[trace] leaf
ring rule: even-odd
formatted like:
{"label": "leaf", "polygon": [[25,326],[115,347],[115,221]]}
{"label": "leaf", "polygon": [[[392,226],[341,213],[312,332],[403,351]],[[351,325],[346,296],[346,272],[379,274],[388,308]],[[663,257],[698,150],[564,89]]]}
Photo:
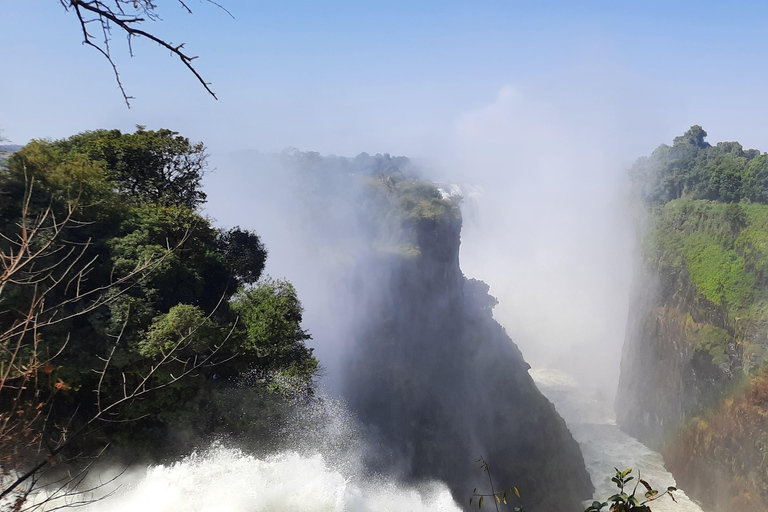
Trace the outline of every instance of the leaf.
{"label": "leaf", "polygon": [[53,369],[50,363],[46,363],[45,368],[45,373],[48,374],[52,373]]}
{"label": "leaf", "polygon": [[649,483],[646,481],[642,479],[639,480],[639,481],[648,491],[652,491],[653,490]]}
{"label": "leaf", "polygon": [[626,483],[634,479],[635,478],[631,476],[625,479],[625,483]]}
{"label": "leaf", "polygon": [[622,478],[626,476],[633,471],[631,470],[633,469],[629,468],[622,472],[621,471],[621,476]]}
{"label": "leaf", "polygon": [[472,504],[473,498],[470,498],[469,503],[470,507]]}
{"label": "leaf", "polygon": [[494,495],[495,498],[498,503],[501,503],[501,501],[498,495]]}
{"label": "leaf", "polygon": [[520,494],[517,488],[518,487],[513,487],[512,489],[518,498],[519,496],[520,498]]}
{"label": "leaf", "polygon": [[505,504],[507,504],[506,492],[507,491],[503,492],[502,497],[504,505]]}
{"label": "leaf", "polygon": [[478,493],[477,492],[477,488],[474,488],[473,493],[474,494]]}
{"label": "leaf", "polygon": [[672,486],[671,486],[667,488],[667,491],[671,492],[679,490],[676,487]]}
{"label": "leaf", "polygon": [[629,496],[629,503],[633,505],[634,506],[639,506],[639,502],[635,496],[631,496],[630,498]]}
{"label": "leaf", "polygon": [[483,502],[483,498],[482,495],[479,499],[478,506],[479,509],[482,508]]}

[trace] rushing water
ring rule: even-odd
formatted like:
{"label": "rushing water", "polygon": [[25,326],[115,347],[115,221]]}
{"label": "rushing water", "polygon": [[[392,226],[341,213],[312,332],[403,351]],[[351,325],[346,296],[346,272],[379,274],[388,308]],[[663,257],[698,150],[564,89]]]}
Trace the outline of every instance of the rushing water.
{"label": "rushing water", "polygon": [[320,454],[309,456],[287,451],[265,459],[258,459],[244,454],[238,450],[216,447],[203,454],[195,454],[174,465],[150,467],[142,479],[106,499],[89,507],[88,511],[121,512],[277,512],[281,511],[324,512],[359,511],[363,512],[412,511],[438,511],[459,512],[445,486],[436,482],[418,489],[401,486],[385,479],[369,479],[343,474],[329,465]]}
{"label": "rushing water", "polygon": [[[610,480],[614,467],[621,469],[633,468],[633,475],[639,474],[656,489],[665,489],[669,486],[677,486],[673,476],[665,469],[662,456],[619,429],[616,423],[612,405],[585,392],[583,386],[562,371],[547,369],[537,369],[530,372],[540,390],[553,403],[581,447],[587,468],[596,490],[594,500],[603,500],[616,493],[616,487]],[[666,496],[654,501],[653,512],[702,512],[700,507],[686,496],[682,489],[675,492],[676,503]]]}
{"label": "rushing water", "polygon": [[[327,512],[346,512],[459,511],[446,486],[436,482],[416,488],[399,484],[390,478],[365,476],[354,463],[345,464],[309,450],[287,451],[262,459],[248,455],[237,449],[215,446],[205,452],[192,454],[178,463],[150,467],[137,475],[127,476],[114,494],[88,507],[88,512],[176,512],[260,512],[264,511]],[[532,370],[531,374],[542,392],[553,402],[582,448],[587,468],[596,488],[595,499],[605,499],[616,491],[610,480],[613,466],[622,469],[630,467],[658,489],[676,485],[673,476],[665,470],[662,457],[622,431],[616,425],[611,406],[586,392],[577,382],[560,370]],[[654,503],[653,512],[702,512],[681,490],[676,494],[677,504],[666,496]],[[341,426],[335,425],[332,430],[347,431],[347,418],[342,417]],[[327,439],[328,431],[319,433]],[[335,409],[334,415],[344,416]]]}

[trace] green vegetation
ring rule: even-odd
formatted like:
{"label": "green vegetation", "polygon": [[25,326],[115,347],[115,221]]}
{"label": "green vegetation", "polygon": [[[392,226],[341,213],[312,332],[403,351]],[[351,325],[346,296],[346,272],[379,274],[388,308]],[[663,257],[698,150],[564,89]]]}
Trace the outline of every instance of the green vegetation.
{"label": "green vegetation", "polygon": [[[645,480],[639,476],[634,484],[629,483],[634,479],[631,468],[622,471],[615,467],[616,475],[611,479],[619,491],[604,502],[594,501],[584,512],[598,512],[606,507],[612,512],[651,512],[650,503],[667,495],[676,503],[676,500],[673,493],[677,490],[675,487],[668,487],[665,491],[661,492],[655,489]],[[637,496],[638,488],[640,488],[642,498]],[[628,491],[630,487],[633,488],[630,494]]]}
{"label": "green vegetation", "polygon": [[[651,212],[649,227],[643,239],[644,259],[662,275],[673,303],[688,304],[698,318],[712,324],[709,329],[696,329],[692,340],[699,350],[710,355],[712,362],[751,368],[764,362],[732,360],[740,354],[750,357],[766,352],[758,347],[748,347],[756,338],[752,333],[768,325],[768,166],[768,155],[754,150],[745,150],[737,142],[723,142],[713,146],[705,141],[706,133],[700,126],[693,126],[687,133],[675,139],[672,146],[662,145],[650,156],[639,159],[630,172],[637,194],[649,207]],[[726,347],[733,340],[740,348],[729,355]]]}
{"label": "green vegetation", "polygon": [[[709,503],[716,510],[764,510],[768,499],[768,482],[764,455],[768,440],[765,406],[768,359],[768,249],[768,154],[746,149],[736,142],[723,142],[713,146],[705,142],[706,132],[696,125],[670,145],[659,146],[650,157],[639,159],[631,171],[635,191],[651,212],[641,245],[646,266],[661,279],[653,318],[664,323],[668,342],[680,339],[694,349],[691,357],[684,346],[662,347],[665,357],[678,358],[684,361],[654,361],[672,373],[690,373],[694,378],[687,391],[693,403],[683,404],[684,422],[676,429],[667,427],[672,437],[661,448],[669,467],[698,500]],[[681,421],[678,409],[669,420]]]}
{"label": "green vegetation", "polygon": [[[222,432],[232,436],[266,422],[279,421],[279,412],[288,399],[311,396],[318,362],[304,343],[311,337],[301,326],[303,308],[291,283],[261,277],[267,253],[257,234],[238,228],[224,230],[216,227],[197,210],[206,198],[199,185],[206,165],[205,148],[169,130],[150,131],[139,126],[135,133],[99,130],[56,141],[36,140],[11,155],[0,171],[0,251],[3,263],[0,290],[0,458],[6,470],[24,471],[39,457],[44,463],[69,454],[92,453],[108,442],[118,450],[160,458],[184,450],[204,436]],[[230,408],[235,401],[257,402],[259,406],[234,415]],[[49,454],[36,452],[39,446],[49,446]]]}
{"label": "green vegetation", "polygon": [[753,313],[752,309],[755,303],[765,301],[768,297],[765,286],[768,281],[768,205],[756,204],[723,203],[682,198],[654,207],[651,227],[644,241],[645,257],[661,269],[680,275],[685,271],[700,294],[715,305],[726,307],[732,319]]}
{"label": "green vegetation", "polygon": [[661,145],[648,157],[641,157],[631,169],[631,176],[642,199],[650,204],[661,204],[683,197],[730,202],[745,200],[768,204],[768,154],[752,149],[746,150],[737,142],[721,142],[714,146],[705,141],[707,133],[697,124],[683,135],[675,138],[672,146]]}

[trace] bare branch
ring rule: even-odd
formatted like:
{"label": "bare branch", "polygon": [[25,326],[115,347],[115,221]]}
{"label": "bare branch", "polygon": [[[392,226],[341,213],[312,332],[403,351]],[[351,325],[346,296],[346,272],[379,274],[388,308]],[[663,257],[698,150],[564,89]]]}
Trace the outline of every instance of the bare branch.
{"label": "bare branch", "polygon": [[[156,5],[150,0],[114,0],[114,7],[101,0],[60,0],[65,9],[74,11],[82,31],[83,43],[96,49],[106,58],[112,68],[117,83],[126,104],[130,109],[130,100],[135,99],[127,94],[112,56],[110,45],[111,29],[113,25],[119,28],[126,35],[130,55],[133,56],[132,41],[133,37],[143,37],[152,41],[170,51],[172,55],[176,56],[213,98],[217,99],[216,95],[191,62],[198,57],[189,55],[183,50],[184,43],[176,45],[139,27],[146,21],[161,21],[156,11]],[[97,21],[101,28],[103,38],[101,42],[96,41],[88,30],[88,25]],[[232,13],[214,0],[205,0],[233,17]],[[177,1],[187,13],[192,14],[190,7],[182,0]]]}

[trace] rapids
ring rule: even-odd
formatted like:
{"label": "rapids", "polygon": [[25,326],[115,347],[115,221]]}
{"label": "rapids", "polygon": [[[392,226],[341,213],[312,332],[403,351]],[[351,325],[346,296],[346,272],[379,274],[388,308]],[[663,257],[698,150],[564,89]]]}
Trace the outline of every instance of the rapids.
{"label": "rapids", "polygon": [[[565,420],[572,434],[581,448],[589,474],[596,489],[594,499],[604,500],[615,493],[617,489],[611,481],[614,467],[621,469],[632,468],[636,479],[638,473],[655,488],[661,490],[677,485],[674,478],[665,468],[662,456],[620,430],[616,423],[612,405],[598,397],[592,396],[578,382],[562,371],[549,369],[534,369],[529,372],[540,390],[555,406],[558,412]],[[652,506],[653,512],[702,512],[701,508],[687,497],[681,489],[675,492],[676,503],[666,496],[654,501]]]}
{"label": "rapids", "polygon": [[[114,493],[86,507],[87,512],[169,512],[183,510],[187,512],[264,512],[268,511],[317,512],[457,512],[461,510],[453,500],[447,487],[443,483],[435,482],[417,488],[398,483],[392,478],[365,475],[355,462],[351,463],[301,447],[298,451],[287,450],[266,458],[256,458],[237,449],[214,445],[206,451],[192,454],[173,464],[153,466],[139,472],[125,475]],[[660,455],[620,430],[616,424],[611,405],[592,395],[564,372],[550,369],[535,369],[530,372],[540,390],[553,402],[581,447],[586,465],[596,489],[594,499],[605,499],[616,491],[610,480],[613,467],[632,468],[655,487],[661,489],[675,485],[675,480],[665,468]],[[667,496],[653,503],[654,512],[703,512],[680,490],[675,493],[677,505]],[[333,414],[342,417],[342,425],[349,421],[336,407]],[[329,433],[319,425],[318,434],[326,439]],[[346,431],[348,426],[330,428]]]}
{"label": "rapids", "polygon": [[148,467],[144,476],[103,500],[86,507],[89,512],[281,512],[330,512],[353,511],[367,512],[408,511],[434,511],[461,512],[454,503],[447,488],[439,483],[428,484],[418,489],[401,485],[384,478],[371,479],[355,475],[348,475],[330,465],[320,454],[306,455],[288,451],[263,459],[254,458],[235,449],[213,447],[205,453],[190,455],[180,462],[167,466]]}

